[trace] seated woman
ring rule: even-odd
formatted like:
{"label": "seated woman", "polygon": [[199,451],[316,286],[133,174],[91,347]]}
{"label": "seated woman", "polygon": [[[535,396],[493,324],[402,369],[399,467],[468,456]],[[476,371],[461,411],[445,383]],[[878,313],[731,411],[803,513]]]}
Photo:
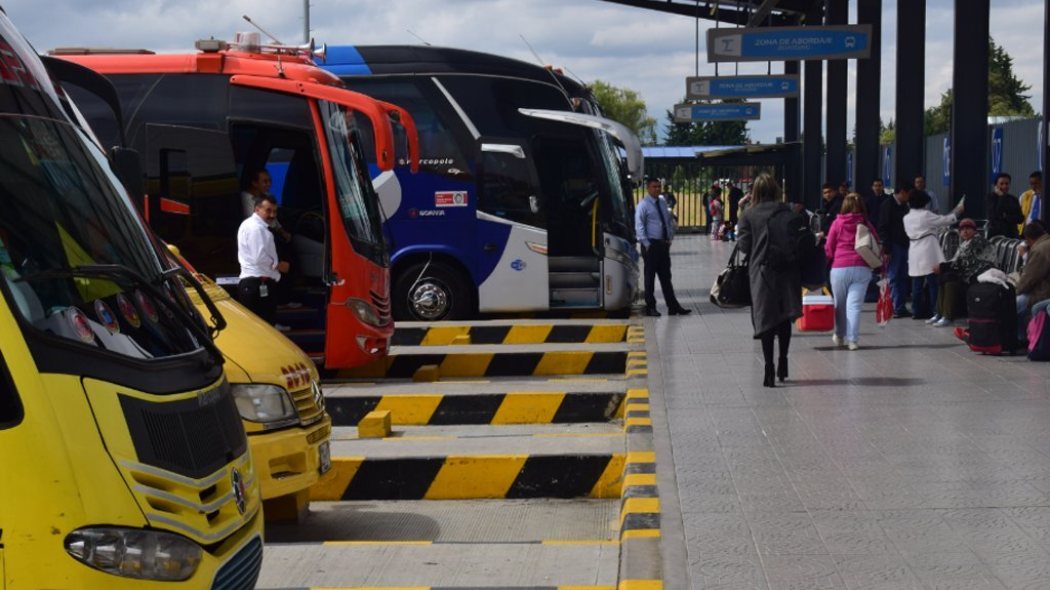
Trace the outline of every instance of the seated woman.
{"label": "seated woman", "polygon": [[937,315],[927,323],[939,327],[951,326],[956,316],[956,311],[959,307],[965,294],[967,286],[973,283],[979,274],[995,265],[995,252],[986,238],[978,233],[975,221],[968,218],[959,222],[960,245],[952,260],[942,263],[932,270],[938,277],[940,286],[937,302]]}

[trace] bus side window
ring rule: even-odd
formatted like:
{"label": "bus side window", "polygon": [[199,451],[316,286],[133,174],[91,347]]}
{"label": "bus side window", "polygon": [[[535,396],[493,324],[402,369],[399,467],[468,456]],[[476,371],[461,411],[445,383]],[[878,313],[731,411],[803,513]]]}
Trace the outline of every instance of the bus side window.
{"label": "bus side window", "polygon": [[21,422],[23,415],[23,410],[12,380],[6,361],[0,353],[0,429],[10,428]]}
{"label": "bus side window", "polygon": [[542,229],[547,226],[546,212],[542,210],[542,202],[532,176],[529,160],[509,153],[499,152],[481,151],[479,159],[478,210],[502,218]]}

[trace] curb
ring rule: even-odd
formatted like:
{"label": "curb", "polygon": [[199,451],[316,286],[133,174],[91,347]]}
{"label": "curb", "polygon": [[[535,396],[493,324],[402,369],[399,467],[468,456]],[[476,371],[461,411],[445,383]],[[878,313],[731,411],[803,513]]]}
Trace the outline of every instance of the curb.
{"label": "curb", "polygon": [[438,346],[462,344],[534,344],[557,343],[613,343],[624,342],[628,329],[628,323],[616,324],[574,325],[543,324],[507,325],[457,325],[397,327],[391,341],[391,345],[400,346]]}
{"label": "curb", "polygon": [[412,378],[422,367],[435,366],[441,378],[580,375],[624,373],[627,364],[628,350],[614,351],[576,351],[481,353],[441,353],[396,354],[365,366],[325,373],[326,381],[367,378]]}
{"label": "curb", "polygon": [[332,468],[311,490],[311,501],[367,500],[574,498],[615,498],[620,491],[624,467],[624,454],[577,454],[573,455],[473,455],[379,459],[360,457],[337,457],[332,459]]}
{"label": "curb", "polygon": [[[661,532],[660,520],[661,510],[656,470],[656,456],[649,402],[647,358],[645,352],[631,352],[627,361],[628,391],[624,406],[624,421],[627,440],[627,455],[624,465],[621,490],[620,533],[621,545],[618,590],[663,590],[662,561],[660,550]],[[629,342],[644,343],[644,326],[635,326],[634,333],[628,336]]]}
{"label": "curb", "polygon": [[369,412],[375,410],[390,410],[394,425],[477,425],[500,424],[536,424],[606,422],[623,415],[623,406],[628,396],[618,392],[587,392],[552,391],[548,392],[516,392],[476,394],[395,394],[380,396],[326,397],[325,404],[335,426],[355,426]]}

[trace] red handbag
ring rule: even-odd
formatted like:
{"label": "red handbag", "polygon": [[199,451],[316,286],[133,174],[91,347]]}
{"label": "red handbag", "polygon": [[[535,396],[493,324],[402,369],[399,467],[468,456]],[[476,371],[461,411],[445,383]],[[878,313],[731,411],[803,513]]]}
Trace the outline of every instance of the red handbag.
{"label": "red handbag", "polygon": [[879,290],[879,295],[876,307],[876,323],[880,326],[886,326],[892,318],[894,309],[890,286],[888,278],[882,278],[877,283]]}

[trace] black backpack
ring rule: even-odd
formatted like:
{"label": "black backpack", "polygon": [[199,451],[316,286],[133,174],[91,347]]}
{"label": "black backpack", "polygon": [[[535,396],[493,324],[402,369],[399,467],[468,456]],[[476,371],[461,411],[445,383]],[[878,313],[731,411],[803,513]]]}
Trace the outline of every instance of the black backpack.
{"label": "black backpack", "polygon": [[817,242],[805,216],[796,213],[786,206],[780,206],[773,212],[767,222],[766,239],[768,243],[765,252],[765,258],[761,263],[778,272],[798,267],[814,256],[817,247]]}

